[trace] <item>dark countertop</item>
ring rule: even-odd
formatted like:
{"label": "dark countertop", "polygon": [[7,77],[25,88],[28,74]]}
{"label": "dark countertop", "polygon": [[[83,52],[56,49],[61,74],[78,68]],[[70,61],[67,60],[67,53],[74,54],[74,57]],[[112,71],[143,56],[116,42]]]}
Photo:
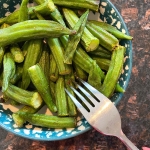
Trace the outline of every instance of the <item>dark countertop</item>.
{"label": "dark countertop", "polygon": [[[130,33],[134,37],[133,44],[133,65],[131,78],[128,87],[124,96],[120,103],[116,106],[119,110],[121,116],[122,122],[122,127],[123,131],[126,135],[132,142],[136,144],[139,149],[142,149],[143,146],[150,147],[150,0],[110,0],[117,8],[122,15],[126,23]],[[83,134],[73,138],[61,141],[47,142],[34,141],[19,137],[4,130],[0,127],[0,150],[125,150],[125,147],[120,140],[114,137],[105,136],[99,133],[93,129]]]}

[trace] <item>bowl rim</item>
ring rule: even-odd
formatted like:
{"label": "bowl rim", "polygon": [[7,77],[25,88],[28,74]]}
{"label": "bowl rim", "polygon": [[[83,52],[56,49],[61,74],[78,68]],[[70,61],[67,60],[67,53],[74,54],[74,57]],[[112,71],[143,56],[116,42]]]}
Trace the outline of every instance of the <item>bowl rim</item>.
{"label": "bowl rim", "polygon": [[[29,139],[33,140],[44,141],[54,141],[63,140],[75,137],[88,131],[93,128],[89,125],[90,126],[84,129],[85,130],[80,130],[80,131],[74,134],[71,134],[67,136],[61,137],[61,136],[57,138],[53,139],[54,138],[50,139],[52,138],[39,138],[33,137],[35,138],[28,136],[29,135],[19,133],[14,131],[14,130],[7,128],[0,122],[0,127],[1,127],[7,131],[12,133],[18,136]],[[126,83],[124,87],[125,91],[127,87],[128,86],[131,75],[132,69],[132,43],[130,39],[129,41],[130,48],[129,55],[130,57],[129,62],[130,66],[129,64],[128,77],[126,80]],[[118,16],[118,17],[122,24],[125,30],[127,35],[129,35],[129,32],[127,27],[120,13],[115,6],[110,0],[104,0],[109,3],[109,4],[115,11]],[[122,93],[118,93],[117,95],[117,99],[114,103],[116,106],[119,103],[124,94]]]}

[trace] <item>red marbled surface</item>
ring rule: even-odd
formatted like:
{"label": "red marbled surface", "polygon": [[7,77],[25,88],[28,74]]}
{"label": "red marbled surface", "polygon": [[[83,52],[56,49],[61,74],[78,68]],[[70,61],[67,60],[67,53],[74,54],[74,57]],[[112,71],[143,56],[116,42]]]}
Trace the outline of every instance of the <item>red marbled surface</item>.
{"label": "red marbled surface", "polygon": [[[116,6],[123,17],[126,23],[130,33],[134,37],[133,42],[133,64],[132,73],[129,85],[126,91],[125,95],[122,100],[117,107],[120,113],[122,121],[122,128],[124,132],[131,141],[136,144],[139,149],[142,149],[142,146],[146,147],[150,147],[150,0],[110,0]],[[83,134],[73,138],[65,140],[60,141],[48,142],[44,142],[34,141],[22,138],[7,132],[0,128],[0,150],[126,150],[125,146],[121,142],[121,141],[116,138],[102,135],[93,129]]]}

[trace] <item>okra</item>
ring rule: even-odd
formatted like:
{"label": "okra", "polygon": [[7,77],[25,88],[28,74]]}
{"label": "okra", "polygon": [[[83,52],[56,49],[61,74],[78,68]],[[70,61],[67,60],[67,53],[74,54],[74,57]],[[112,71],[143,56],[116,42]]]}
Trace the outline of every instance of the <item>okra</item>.
{"label": "okra", "polygon": [[[65,87],[75,98],[75,95],[73,91],[71,90],[70,86],[74,86],[72,83],[72,81],[76,81],[75,80],[73,73],[73,70],[72,73],[70,75],[66,75],[65,78]],[[77,109],[71,98],[67,95],[66,95],[68,106],[68,110],[69,116],[76,116],[77,114]]]}
{"label": "okra", "polygon": [[50,70],[49,74],[50,78],[51,81],[56,82],[58,78],[59,74],[57,65],[53,55],[51,53],[50,58],[50,67],[49,72]]}
{"label": "okra", "polygon": [[29,21],[25,21],[18,23],[17,23],[7,28],[1,29],[0,32],[0,46],[4,46],[8,45],[12,43],[14,43],[31,39],[39,38],[58,37],[66,34],[70,35],[71,34],[75,34],[75,31],[69,29],[58,23],[54,21],[42,20],[27,20]]}
{"label": "okra", "polygon": [[7,89],[4,93],[5,97],[6,95],[8,99],[9,98],[18,102],[19,103],[30,106],[34,108],[39,108],[41,105],[43,101],[41,97],[38,92],[30,92],[22,89],[16,86],[9,84],[8,88]]}
{"label": "okra", "polygon": [[40,94],[43,99],[48,107],[52,112],[56,112],[57,110],[57,108],[52,99],[52,96],[51,96],[49,84],[44,73],[44,72],[41,67],[37,64],[35,65],[30,67],[28,70],[29,75],[32,81],[32,82],[36,88],[37,90]]}
{"label": "okra", "polygon": [[24,106],[16,112],[15,113],[14,112],[12,116],[14,121],[17,126],[18,127],[22,127],[23,125],[26,121],[23,117],[22,117],[17,113],[24,112],[33,114],[37,112],[42,108],[44,104],[43,104],[38,108],[36,109],[32,107],[26,105]]}
{"label": "okra", "polygon": [[32,114],[23,112],[19,112],[18,114],[25,119],[25,120],[34,125],[50,128],[62,128],[60,129],[65,128],[74,128],[76,125],[76,119],[73,117],[63,117],[53,116],[42,114]]}
{"label": "okra", "polygon": [[65,90],[65,83],[64,78],[63,76],[59,76],[59,77],[56,83],[55,87],[56,99],[56,103],[58,110],[58,116],[66,116],[70,115],[68,113],[68,108],[66,95]]}
{"label": "okra", "polygon": [[115,46],[116,48],[119,44],[119,40],[114,36],[102,28],[97,26],[94,24],[90,22],[87,22],[86,26],[93,35],[99,39],[100,45],[101,45],[107,49],[111,51],[115,49]]}
{"label": "okra", "polygon": [[89,73],[88,79],[88,83],[94,87],[98,90],[100,91],[101,85],[101,79],[99,66],[96,64],[96,61],[93,61],[92,66]]}
{"label": "okra", "polygon": [[74,66],[73,64],[75,71],[75,75],[81,79],[85,81],[87,81],[88,75],[83,69],[76,64],[74,62]]}
{"label": "okra", "polygon": [[18,80],[19,81],[22,77],[23,68],[22,64],[17,64],[16,67],[16,71],[14,75],[11,79],[10,81],[12,84],[16,84]]}
{"label": "okra", "polygon": [[111,55],[112,53],[100,45],[99,45],[97,49],[94,51],[92,51],[88,53],[90,56],[94,56],[102,58],[110,59],[111,57]]}
{"label": "okra", "polygon": [[110,63],[110,60],[108,59],[96,57],[92,57],[92,59],[96,61],[97,65],[103,70],[108,71]]}
{"label": "okra", "polygon": [[22,79],[21,88],[26,89],[27,89],[30,83],[30,78],[28,72],[29,67],[33,66],[34,65],[39,62],[42,52],[42,40],[40,39],[36,39],[38,40],[34,40],[28,41],[28,47],[25,46],[25,47],[27,50],[27,52],[23,66]]}
{"label": "okra", "polygon": [[104,95],[108,97],[112,96],[112,95],[114,91],[118,80],[122,70],[123,66],[124,59],[125,47],[121,46],[119,46],[113,51],[111,60],[110,65],[108,71],[106,75],[103,83],[100,90]]}
{"label": "okra", "polygon": [[[50,5],[48,1],[44,1],[41,5],[30,7],[29,6],[28,13],[31,18],[35,18],[35,15],[33,11],[34,10],[39,13],[43,15],[47,15],[55,10],[52,8],[51,10],[51,2]],[[0,24],[6,23],[11,24],[11,25],[16,23],[18,22],[19,14],[19,10],[17,10],[15,11],[8,16],[3,18],[0,18]]]}
{"label": "okra", "polygon": [[65,65],[63,61],[64,59],[64,49],[60,42],[61,41],[57,38],[48,38],[48,44],[53,55],[57,65],[59,72],[60,75],[65,75],[70,73],[71,72],[70,67],[70,66],[66,64]]}
{"label": "okra", "polygon": [[92,20],[88,21],[96,25],[97,26],[102,28],[112,34],[117,38],[120,39],[124,39],[131,40],[134,38],[131,36],[127,35],[120,31],[116,28],[109,24],[105,22],[102,22],[94,20]]}
{"label": "okra", "polygon": [[[0,47],[0,68],[1,68],[3,61],[3,59],[5,51],[5,47]],[[2,23],[1,29],[6,28],[9,26],[8,24],[4,23],[3,25]]]}
{"label": "okra", "polygon": [[[85,71],[86,71],[88,74],[92,66],[93,59],[80,47],[78,47],[74,55],[73,62],[80,67]],[[63,36],[61,37],[60,38],[62,43],[64,47],[66,47],[68,40],[67,36]],[[105,77],[105,76],[103,71],[99,68],[100,70],[100,75],[102,79],[103,81]]]}
{"label": "okra", "polygon": [[68,64],[72,64],[73,57],[78,45],[80,41],[80,39],[84,30],[88,16],[89,12],[89,10],[87,10],[80,18],[76,25],[75,25],[73,29],[77,31],[77,34],[75,35],[70,35],[69,38],[67,46],[65,50],[64,57],[64,63]]}
{"label": "okra", "polygon": [[65,7],[73,8],[80,9],[90,9],[96,11],[98,11],[99,5],[99,0],[77,0],[79,1],[71,0],[62,0],[64,1],[58,0],[53,0],[54,4],[59,5]]}
{"label": "okra", "polygon": [[20,48],[18,44],[12,44],[10,48],[10,51],[12,55],[15,62],[20,63],[24,61],[24,57],[23,53]]}
{"label": "okra", "polygon": [[[85,27],[81,38],[81,42],[84,47],[85,48],[87,52],[95,50],[98,46],[99,44],[99,39],[93,36],[89,30]],[[75,24],[77,23],[79,19],[77,15],[76,16],[75,12],[69,9],[63,8],[62,11],[63,9],[63,13],[65,17],[67,22],[71,28],[74,28]]]}
{"label": "okra", "polygon": [[126,91],[118,84],[120,83],[117,83],[115,88],[115,92],[117,92],[124,93]]}
{"label": "okra", "polygon": [[28,10],[27,3],[28,5],[29,0],[22,0],[21,5],[19,9],[19,13],[18,22],[20,22],[25,21],[29,19]]}
{"label": "okra", "polygon": [[7,53],[4,55],[3,64],[3,79],[2,92],[5,92],[7,90],[9,83],[11,79],[15,74],[16,68],[14,60],[11,54],[12,53],[7,52],[9,53]]}
{"label": "okra", "polygon": [[55,83],[51,81],[49,81],[50,88],[50,92],[53,100],[56,105],[55,91]]}
{"label": "okra", "polygon": [[43,70],[48,81],[49,83],[49,77],[50,63],[50,51],[47,45],[48,44],[44,44],[43,48],[42,49],[42,54],[40,59],[39,64]]}

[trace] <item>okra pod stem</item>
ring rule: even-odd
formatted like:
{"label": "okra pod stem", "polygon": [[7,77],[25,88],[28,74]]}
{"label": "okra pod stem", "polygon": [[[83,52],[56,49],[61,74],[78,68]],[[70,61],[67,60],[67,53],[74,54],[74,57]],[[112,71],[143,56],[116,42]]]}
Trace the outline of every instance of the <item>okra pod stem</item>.
{"label": "okra pod stem", "polygon": [[28,40],[35,39],[35,37],[38,38],[54,37],[58,37],[66,34],[70,35],[71,34],[75,34],[75,31],[69,29],[58,23],[54,21],[42,20],[27,20],[29,21],[24,21],[11,26],[7,28],[1,29],[0,32],[0,46],[4,46],[8,45],[12,43]]}
{"label": "okra pod stem", "polygon": [[49,84],[44,73],[44,72],[41,67],[37,64],[35,65],[30,67],[28,70],[29,75],[33,83],[37,90],[40,94],[43,99],[48,107],[52,112],[56,112],[57,110],[57,109],[53,101],[51,96]]}
{"label": "okra pod stem", "polygon": [[110,97],[113,93],[115,89],[116,85],[122,70],[123,66],[124,59],[125,47],[121,46],[119,46],[113,51],[111,60],[110,65],[108,71],[106,75],[103,83],[100,90],[105,96]]}
{"label": "okra pod stem", "polygon": [[111,51],[115,49],[115,46],[116,48],[119,44],[119,40],[114,36],[102,28],[97,26],[94,24],[90,22],[87,22],[86,26],[93,35],[99,39],[100,43],[100,45],[101,45],[107,49]]}
{"label": "okra pod stem", "polygon": [[73,57],[76,50],[79,42],[80,42],[80,39],[84,30],[88,16],[89,12],[89,10],[87,10],[80,18],[77,23],[74,27],[73,29],[77,31],[77,34],[75,35],[70,35],[69,38],[67,46],[65,50],[64,57],[64,63],[68,64],[72,64]]}
{"label": "okra pod stem", "polygon": [[63,76],[59,76],[58,80],[57,80],[55,88],[56,96],[56,103],[58,110],[58,116],[66,116],[70,115],[68,113],[68,108],[66,96],[65,89],[65,85],[64,78]]}
{"label": "okra pod stem", "polygon": [[10,51],[12,55],[15,62],[20,63],[24,61],[24,57],[23,53],[20,48],[18,44],[12,44],[10,48]]}
{"label": "okra pod stem", "polygon": [[70,73],[71,72],[70,67],[70,66],[66,64],[65,65],[63,61],[64,59],[64,49],[60,42],[58,38],[48,38],[48,44],[50,48],[56,62],[59,72],[60,75],[65,75]]}
{"label": "okra pod stem", "polygon": [[76,119],[73,117],[63,117],[53,116],[42,114],[32,114],[23,112],[19,112],[18,114],[25,119],[25,120],[34,125],[50,128],[62,128],[60,129],[65,128],[74,128],[76,125]]}
{"label": "okra pod stem", "polygon": [[15,74],[16,68],[14,60],[10,52],[9,52],[4,55],[3,64],[3,79],[2,92],[5,92],[7,89],[9,85],[9,83],[11,79]]}
{"label": "okra pod stem", "polygon": [[28,9],[27,5],[29,0],[22,0],[21,5],[19,9],[19,13],[18,22],[20,22],[25,21],[29,19],[28,10]]}
{"label": "okra pod stem", "polygon": [[[22,89],[13,85],[9,85],[7,89],[4,94],[5,95],[9,98],[18,102],[19,103],[30,106],[34,108],[38,108],[40,107],[42,103],[42,99],[38,92],[33,92],[35,93],[31,92],[31,93],[28,91]],[[32,96],[27,96],[26,93],[29,95],[30,95]]]}
{"label": "okra pod stem", "polygon": [[35,40],[28,41],[27,45],[28,43],[28,45],[24,47],[27,51],[27,52],[23,66],[22,79],[21,88],[26,89],[27,89],[30,83],[30,78],[28,72],[29,67],[33,66],[34,65],[38,62],[39,62],[42,52],[42,40],[40,39]]}
{"label": "okra pod stem", "polygon": [[115,36],[115,37],[119,39],[124,39],[131,40],[134,38],[131,36],[127,35],[124,33],[120,31],[116,28],[109,24],[105,22],[102,22],[94,20],[92,20],[88,21],[96,25],[97,26],[98,26],[109,32]]}
{"label": "okra pod stem", "polygon": [[[95,50],[98,46],[99,44],[99,39],[93,36],[89,30],[85,27],[81,38],[81,42],[84,47],[85,48],[87,52]],[[69,9],[63,8],[62,11],[63,9],[63,13],[66,19],[66,20],[71,28],[74,28],[75,24],[77,23],[79,19],[78,16],[74,13],[75,12]]]}

